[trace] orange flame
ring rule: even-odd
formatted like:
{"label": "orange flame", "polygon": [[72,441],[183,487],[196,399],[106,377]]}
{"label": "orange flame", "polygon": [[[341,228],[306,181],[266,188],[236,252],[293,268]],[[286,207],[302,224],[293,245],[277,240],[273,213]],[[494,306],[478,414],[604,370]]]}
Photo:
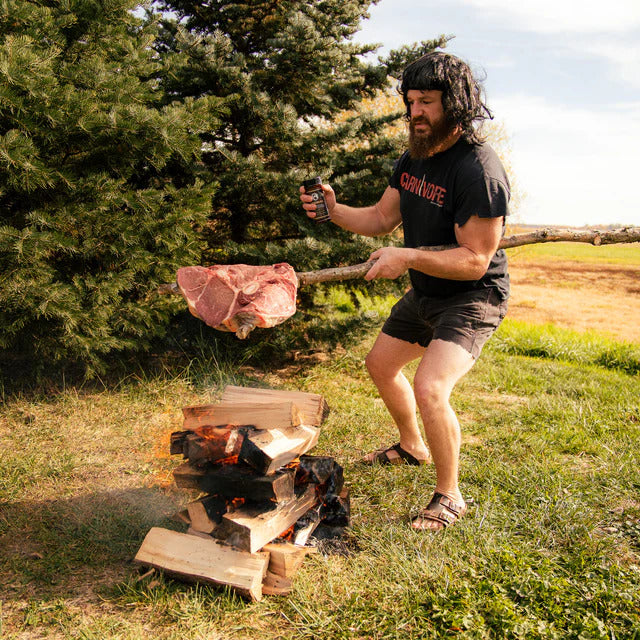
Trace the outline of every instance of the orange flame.
{"label": "orange flame", "polygon": [[282,533],[278,537],[287,541],[290,542],[294,539],[293,538],[295,528],[295,524],[293,525],[292,525]]}

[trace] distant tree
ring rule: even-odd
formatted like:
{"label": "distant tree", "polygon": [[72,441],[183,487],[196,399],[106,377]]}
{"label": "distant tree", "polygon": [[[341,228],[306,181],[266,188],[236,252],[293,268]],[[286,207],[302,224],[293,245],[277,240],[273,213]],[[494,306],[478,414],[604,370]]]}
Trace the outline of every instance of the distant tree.
{"label": "distant tree", "polygon": [[0,5],[0,272],[0,350],[33,355],[45,363],[58,359],[82,360],[89,369],[99,367],[108,354],[125,349],[142,349],[167,326],[171,302],[150,294],[158,284],[171,278],[179,264],[201,261],[201,242],[195,226],[206,222],[213,190],[210,179],[202,180],[199,133],[217,125],[218,99],[207,97],[176,102],[166,99],[157,80],[163,63],[153,51],[155,26],[133,15],[133,0],[69,0],[65,2],[6,0]]}

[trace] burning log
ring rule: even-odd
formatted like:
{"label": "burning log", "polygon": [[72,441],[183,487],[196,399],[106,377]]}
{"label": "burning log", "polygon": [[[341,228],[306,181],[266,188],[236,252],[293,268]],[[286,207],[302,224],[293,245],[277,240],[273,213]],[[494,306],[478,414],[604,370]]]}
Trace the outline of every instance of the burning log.
{"label": "burning log", "polygon": [[182,464],[174,470],[174,478],[177,488],[197,489],[203,492],[230,498],[241,498],[245,500],[267,501],[279,503],[291,500],[294,496],[294,487],[295,469],[280,469],[274,474],[268,476],[260,474],[250,468],[237,465],[210,465],[200,468],[194,466],[187,462]]}
{"label": "burning log", "polygon": [[295,428],[285,429],[255,430],[250,427],[238,428],[206,428],[213,438],[202,434],[200,429],[196,432],[186,431],[176,432],[171,435],[171,453],[183,455],[193,465],[197,467],[205,465],[231,463],[242,461],[260,473],[269,475],[315,446],[319,438],[320,430],[312,426],[301,425]]}
{"label": "burning log", "polygon": [[174,470],[175,486],[198,490],[205,494],[188,503],[177,518],[189,527],[185,534],[155,528],[150,531],[136,557],[137,562],[162,569],[179,577],[228,585],[255,601],[265,594],[283,595],[290,592],[293,578],[307,552],[305,545],[315,528],[323,522],[348,525],[348,493],[343,490],[343,469],[331,457],[311,457],[307,452],[317,443],[321,425],[328,413],[328,407],[321,395],[291,391],[261,390],[227,387],[221,404],[184,408],[185,428],[172,434],[170,452],[187,459]]}
{"label": "burning log", "polygon": [[239,456],[241,460],[245,462],[263,474],[272,474],[279,468],[289,463],[312,448],[317,442],[321,431],[315,427],[302,425],[293,429],[273,430],[259,432],[252,434],[244,440]]}
{"label": "burning log", "polygon": [[247,433],[247,429],[239,429],[234,426],[229,425],[217,427],[202,427],[192,431],[188,430],[172,433],[170,449],[171,454],[181,454],[195,465],[204,464],[208,462],[219,462],[227,460],[237,460]]}
{"label": "burning log", "polygon": [[246,505],[232,512],[224,515],[221,524],[211,533],[215,538],[225,540],[230,544],[242,550],[252,553],[261,549],[264,545],[273,540],[290,527],[317,502],[315,487],[310,485],[303,494],[293,500],[273,508],[258,507]]}

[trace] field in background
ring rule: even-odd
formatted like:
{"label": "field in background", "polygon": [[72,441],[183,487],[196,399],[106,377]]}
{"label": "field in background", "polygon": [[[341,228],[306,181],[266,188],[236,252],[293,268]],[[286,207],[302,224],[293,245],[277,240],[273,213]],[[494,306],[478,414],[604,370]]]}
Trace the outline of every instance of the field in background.
{"label": "field in background", "polygon": [[[515,292],[508,319],[452,397],[463,428],[461,485],[471,507],[465,519],[442,535],[410,531],[407,519],[428,501],[434,480],[433,467],[364,468],[357,463],[362,454],[394,440],[389,418],[361,364],[374,335],[354,349],[336,351],[317,364],[309,362],[278,371],[243,368],[221,360],[213,349],[184,369],[81,388],[56,388],[6,397],[0,421],[0,629],[2,639],[242,640],[447,638],[640,639],[640,509],[638,471],[640,463],[640,341],[625,330],[615,339],[598,327],[626,326],[620,319],[639,296],[623,273],[637,271],[640,247],[584,247],[566,243],[510,251]],[[353,525],[351,538],[306,560],[289,597],[247,604],[226,590],[188,585],[156,575],[141,579],[131,560],[150,526],[183,529],[171,516],[193,497],[173,487],[171,473],[179,461],[168,454],[170,432],[181,428],[180,407],[215,400],[225,383],[291,388],[324,394],[333,408],[314,453],[334,456],[343,466],[352,493]],[[616,305],[605,307],[592,280],[604,272]],[[565,313],[549,318],[566,292]],[[597,252],[597,261],[582,258],[584,250]],[[580,324],[585,313],[593,313],[593,322]]]}
{"label": "field in background", "polygon": [[566,242],[531,245],[507,250],[512,283],[512,295],[508,317],[512,319],[537,324],[552,324],[582,332],[591,331],[625,341],[640,342],[640,244],[612,245],[596,247],[587,244]]}

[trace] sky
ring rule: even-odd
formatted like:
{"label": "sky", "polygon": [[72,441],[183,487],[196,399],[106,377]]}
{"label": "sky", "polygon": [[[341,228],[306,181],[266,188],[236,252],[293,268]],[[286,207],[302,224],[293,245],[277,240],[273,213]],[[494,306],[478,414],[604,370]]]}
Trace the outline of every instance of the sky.
{"label": "sky", "polygon": [[521,197],[513,218],[521,223],[537,225],[584,226],[616,224],[640,226],[640,21],[640,0],[379,0],[355,38],[358,42],[382,44],[377,54],[386,54],[389,50],[442,35],[455,35],[445,50],[466,60],[477,75],[483,77],[488,105],[508,135],[512,177]]}

